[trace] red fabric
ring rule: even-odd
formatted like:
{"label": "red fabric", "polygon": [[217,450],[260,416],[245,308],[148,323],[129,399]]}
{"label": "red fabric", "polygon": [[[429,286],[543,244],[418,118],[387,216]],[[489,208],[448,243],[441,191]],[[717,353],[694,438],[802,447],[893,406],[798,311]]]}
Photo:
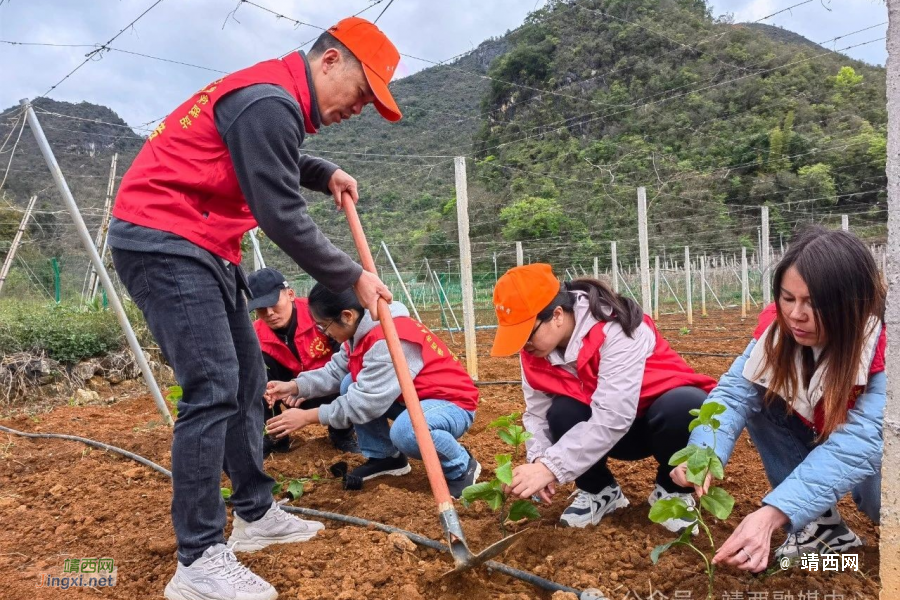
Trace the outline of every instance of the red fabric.
{"label": "red fabric", "polygon": [[[458,359],[437,336],[422,324],[408,317],[395,317],[394,322],[401,340],[417,344],[421,347],[424,366],[414,379],[414,383],[419,399],[431,399],[446,400],[468,411],[476,410],[479,398],[479,392],[471,378]],[[364,367],[364,356],[375,343],[385,338],[383,329],[378,325],[366,334],[349,355],[348,367],[354,383]],[[403,402],[402,397],[398,397],[398,401]]]}
{"label": "red fabric", "polygon": [[[886,329],[883,325],[877,342],[874,355],[870,365],[869,376],[885,371]],[[758,324],[752,337],[758,341],[765,332],[777,319],[777,305],[773,302],[762,311],[758,318]],[[823,431],[825,419],[823,406],[820,401],[815,408],[814,419],[812,423],[797,412],[797,416],[808,426],[818,431]],[[864,386],[855,386],[851,391],[851,395],[847,403],[847,411],[851,410],[855,405],[857,398],[864,390]]]}
{"label": "red fabric", "polygon": [[[554,395],[566,395],[589,405],[598,384],[598,377],[601,358],[600,350],[605,340],[604,322],[594,326],[585,337],[576,362],[577,377],[561,367],[552,365],[546,358],[537,358],[525,352],[521,353],[524,377],[530,386],[536,390]],[[709,392],[716,386],[716,380],[693,371],[660,334],[650,317],[645,315],[644,322],[653,330],[656,337],[656,344],[653,352],[646,362],[639,400],[637,417],[643,416],[656,399],[666,392],[681,386],[694,386]]]}
{"label": "red fabric", "polygon": [[308,298],[295,298],[294,303],[296,308],[297,324],[294,336],[294,344],[300,356],[300,360],[292,353],[290,349],[261,318],[254,321],[253,325],[258,337],[262,351],[293,372],[294,377],[305,371],[315,370],[325,366],[329,361],[333,353],[329,339],[315,328],[315,323],[309,311]]}
{"label": "red fabric", "polygon": [[115,217],[135,224],[176,234],[233,263],[241,261],[240,242],[243,234],[256,225],[237,180],[228,150],[215,125],[214,108],[217,102],[230,92],[255,84],[274,84],[285,88],[300,104],[307,133],[315,133],[310,116],[310,95],[303,58],[295,52],[282,59],[265,61],[227,76],[198,91],[166,118],[149,137],[122,180],[113,211]]}

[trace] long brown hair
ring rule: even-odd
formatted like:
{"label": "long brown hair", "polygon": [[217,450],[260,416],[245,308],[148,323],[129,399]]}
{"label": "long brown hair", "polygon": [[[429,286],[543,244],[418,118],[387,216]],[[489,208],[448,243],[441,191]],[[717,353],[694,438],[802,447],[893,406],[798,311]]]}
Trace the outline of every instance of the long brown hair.
{"label": "long brown hair", "polygon": [[885,306],[885,289],[872,254],[858,238],[849,232],[828,230],[820,226],[812,226],[800,232],[791,240],[789,248],[774,271],[773,286],[777,318],[764,342],[765,356],[764,370],[769,369],[773,377],[765,396],[766,404],[776,401],[782,393],[790,411],[790,398],[798,391],[798,376],[795,366],[795,358],[799,352],[810,376],[814,367],[811,349],[799,345],[792,335],[780,306],[783,278],[788,269],[794,267],[808,287],[817,331],[825,334],[825,347],[819,360],[828,359],[823,398],[824,424],[818,439],[824,439],[846,420],[849,400],[854,386],[866,338],[872,332],[867,330],[868,320],[874,316],[883,322]]}
{"label": "long brown hair", "polygon": [[[565,312],[574,314],[575,296],[572,292],[583,292],[587,294],[590,311],[594,318],[602,322],[614,321],[618,323],[630,338],[635,330],[643,321],[643,309],[633,300],[618,294],[602,281],[590,278],[581,278],[563,283],[560,287],[560,291],[550,304],[537,315],[537,321],[542,322],[550,319],[556,307],[562,307]],[[607,314],[607,309],[612,309],[612,314]]]}

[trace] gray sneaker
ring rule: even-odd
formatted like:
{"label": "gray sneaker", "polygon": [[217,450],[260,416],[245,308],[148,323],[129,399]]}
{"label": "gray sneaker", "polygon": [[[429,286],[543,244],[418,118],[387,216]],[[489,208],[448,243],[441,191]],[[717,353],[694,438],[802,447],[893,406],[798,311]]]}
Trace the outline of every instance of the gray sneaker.
{"label": "gray sneaker", "polygon": [[560,518],[560,522],[563,526],[583,528],[589,525],[597,525],[606,514],[628,506],[629,502],[622,492],[618,484],[613,484],[605,488],[595,495],[580,489],[576,489],[571,496],[575,496],[575,500],[565,509]]}
{"label": "gray sneaker", "polygon": [[168,600],[274,600],[279,596],[274,587],[239,562],[230,547],[223,544],[216,544],[205,551],[202,556],[188,566],[179,563],[175,574],[165,587],[164,597]]}
{"label": "gray sneaker", "polygon": [[235,552],[251,552],[260,550],[272,544],[283,543],[304,542],[315,536],[317,532],[325,528],[324,524],[317,521],[305,520],[283,511],[274,501],[271,507],[261,519],[248,523],[235,514],[232,533],[228,540]]}
{"label": "gray sneaker", "polygon": [[789,534],[786,540],[775,552],[775,560],[783,558],[797,559],[806,554],[834,554],[843,553],[855,547],[862,546],[863,542],[845,523],[836,509],[832,508],[807,525],[797,533]]}

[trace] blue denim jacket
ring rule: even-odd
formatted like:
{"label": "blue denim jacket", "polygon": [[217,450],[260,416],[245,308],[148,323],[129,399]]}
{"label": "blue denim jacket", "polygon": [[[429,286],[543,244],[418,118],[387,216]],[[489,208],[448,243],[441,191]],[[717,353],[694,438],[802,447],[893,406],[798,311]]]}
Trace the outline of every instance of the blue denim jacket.
{"label": "blue denim jacket", "polygon": [[[866,388],[847,415],[847,422],[832,433],[806,457],[783,482],[763,498],[762,503],[779,508],[790,520],[790,530],[795,531],[824,512],[865,479],[881,471],[883,436],[882,430],[886,395],[886,374],[882,372],[870,376]],[[751,416],[760,412],[764,394],[759,387],[749,381],[742,375],[745,363],[757,341],[753,339],[744,352],[721,378],[718,385],[709,395],[706,402],[718,402],[726,407],[726,412],[716,417],[722,422],[715,438],[715,451],[724,465],[730,457],[736,442]],[[692,431],[689,443],[712,447],[714,441],[712,432],[701,426]]]}

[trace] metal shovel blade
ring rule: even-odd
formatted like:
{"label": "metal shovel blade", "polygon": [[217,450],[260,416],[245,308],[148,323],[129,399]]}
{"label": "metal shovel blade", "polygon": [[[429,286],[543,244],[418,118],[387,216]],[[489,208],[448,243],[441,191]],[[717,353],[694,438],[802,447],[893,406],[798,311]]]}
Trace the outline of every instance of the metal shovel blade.
{"label": "metal shovel blade", "polygon": [[505,551],[517,541],[519,537],[527,531],[523,530],[504,538],[491,545],[478,554],[473,554],[462,539],[451,542],[450,547],[452,556],[455,563],[455,568],[443,574],[445,576],[451,573],[458,573],[480,565]]}

